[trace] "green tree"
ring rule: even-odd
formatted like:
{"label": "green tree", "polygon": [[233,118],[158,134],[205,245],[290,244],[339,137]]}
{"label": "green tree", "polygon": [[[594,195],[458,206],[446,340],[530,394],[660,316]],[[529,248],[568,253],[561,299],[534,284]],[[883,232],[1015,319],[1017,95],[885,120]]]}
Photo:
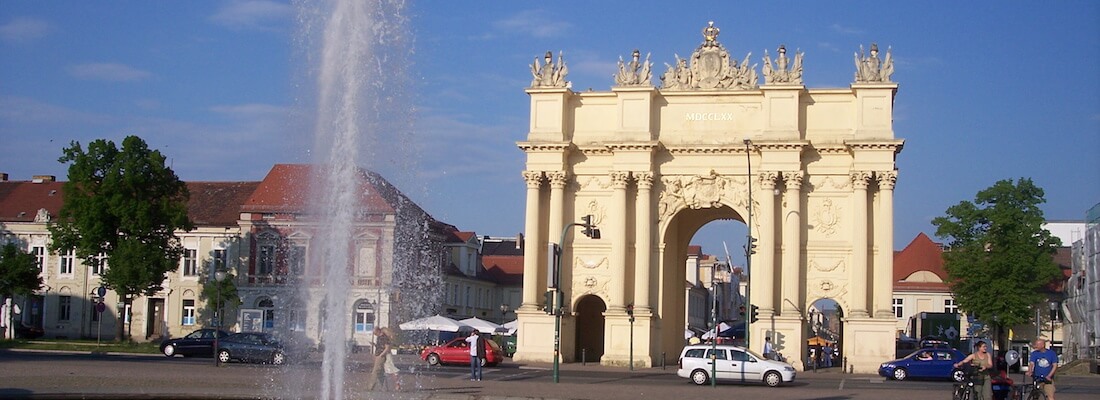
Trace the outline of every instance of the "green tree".
{"label": "green tree", "polygon": [[210,318],[212,326],[223,327],[225,319],[224,313],[227,305],[234,308],[241,304],[236,285],[236,279],[234,275],[225,272],[221,280],[213,279],[208,275],[203,278],[203,289],[199,297],[212,307],[213,312]]}
{"label": "green tree", "polygon": [[1045,202],[1043,190],[1026,177],[1016,181],[1002,180],[977,194],[974,202],[964,201],[947,209],[945,216],[935,218],[932,222],[937,228],[936,236],[947,240],[944,256],[949,285],[961,309],[978,317],[992,328],[1000,347],[1005,349],[1004,328],[1029,322],[1034,315],[1034,307],[1045,303],[1046,297],[1043,288],[1062,274],[1052,256],[1061,245],[1060,240],[1041,227],[1044,222],[1043,213],[1039,206]]}
{"label": "green tree", "polygon": [[[58,162],[69,163],[68,180],[64,186],[64,200],[58,216],[49,227],[52,236],[51,251],[74,249],[77,256],[90,262],[106,262],[105,271],[100,275],[104,285],[117,293],[126,305],[130,305],[136,295],[150,295],[160,290],[167,273],[176,270],[183,251],[175,232],[179,230],[191,231],[194,225],[187,216],[188,192],[186,186],[165,163],[165,158],[158,150],[150,150],[143,140],[135,136],[128,136],[123,140],[121,150],[111,141],[101,139],[89,143],[86,151],[75,141],[64,151]],[[120,322],[117,337],[122,338],[125,331]]]}
{"label": "green tree", "polygon": [[[35,256],[24,251],[14,243],[7,243],[0,250],[0,304],[17,294],[27,295],[39,289],[43,283],[39,271]],[[8,323],[13,322],[9,319]]]}

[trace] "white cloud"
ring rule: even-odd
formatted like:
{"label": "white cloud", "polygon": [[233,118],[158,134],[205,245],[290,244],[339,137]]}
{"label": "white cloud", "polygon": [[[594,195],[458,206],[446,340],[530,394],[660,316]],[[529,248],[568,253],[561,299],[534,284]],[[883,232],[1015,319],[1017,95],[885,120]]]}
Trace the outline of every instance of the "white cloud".
{"label": "white cloud", "polygon": [[89,63],[85,64],[75,65],[68,68],[70,75],[79,79],[109,81],[121,82],[126,81],[135,81],[144,80],[152,76],[150,72],[134,68],[127,65],[115,63]]}
{"label": "white cloud", "polygon": [[236,0],[228,3],[211,16],[209,20],[226,27],[235,29],[258,30],[275,30],[290,20],[294,13],[291,4],[265,0]]}
{"label": "white cloud", "polygon": [[527,10],[501,20],[494,22],[493,25],[497,30],[526,34],[538,38],[548,38],[561,36],[567,31],[572,28],[572,24],[564,21],[558,20],[550,16],[544,10]]}
{"label": "white cloud", "polygon": [[857,35],[862,34],[865,32],[858,28],[851,27],[842,25],[838,23],[835,23],[829,27],[834,31],[838,33],[850,35]]}
{"label": "white cloud", "polygon": [[20,17],[12,20],[0,26],[0,40],[11,43],[22,42],[26,42],[43,37],[49,33],[52,29],[49,23],[36,19],[24,17]]}

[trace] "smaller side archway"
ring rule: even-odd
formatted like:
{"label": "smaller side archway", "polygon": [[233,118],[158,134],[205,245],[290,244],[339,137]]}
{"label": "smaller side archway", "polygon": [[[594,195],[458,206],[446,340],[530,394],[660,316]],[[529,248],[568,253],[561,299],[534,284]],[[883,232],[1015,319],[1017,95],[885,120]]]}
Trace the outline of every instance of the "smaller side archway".
{"label": "smaller side archway", "polygon": [[604,313],[607,309],[606,303],[597,295],[585,295],[578,300],[575,307],[576,335],[575,360],[588,361],[598,361],[604,355],[604,334],[605,324]]}

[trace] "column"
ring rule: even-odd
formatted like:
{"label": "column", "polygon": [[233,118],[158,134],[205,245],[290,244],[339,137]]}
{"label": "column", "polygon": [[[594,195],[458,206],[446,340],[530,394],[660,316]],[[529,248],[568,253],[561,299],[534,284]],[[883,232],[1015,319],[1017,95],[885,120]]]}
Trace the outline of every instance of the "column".
{"label": "column", "polygon": [[539,290],[538,279],[541,274],[539,266],[541,260],[540,253],[541,247],[545,241],[542,237],[539,224],[540,204],[540,190],[543,177],[541,171],[522,171],[527,187],[524,248],[524,269],[521,310],[536,310],[539,303]]}
{"label": "column", "polygon": [[875,224],[874,235],[877,252],[874,262],[874,309],[876,318],[894,318],[895,316],[892,310],[893,274],[893,191],[897,177],[897,170],[879,171],[875,173],[879,191],[879,202],[877,211],[874,218]]}
{"label": "column", "polygon": [[626,234],[626,211],[627,207],[626,198],[626,191],[629,179],[629,171],[611,171],[610,175],[612,183],[613,191],[610,209],[613,214],[610,219],[612,223],[611,235],[604,235],[604,239],[609,239],[611,243],[611,255],[610,264],[612,271],[612,276],[610,284],[609,303],[608,311],[623,312],[626,303],[625,299],[626,246],[627,241]]}
{"label": "column", "polygon": [[781,273],[782,296],[781,303],[782,314],[786,316],[798,315],[799,311],[794,305],[801,305],[803,300],[799,290],[802,280],[800,264],[801,258],[801,234],[802,222],[800,189],[804,176],[804,171],[783,172],[785,188],[783,215],[783,245]]}
{"label": "column", "polygon": [[635,269],[634,302],[637,312],[644,313],[650,311],[650,289],[651,285],[650,278],[652,250],[651,245],[652,212],[651,208],[652,195],[651,191],[653,178],[652,172],[646,171],[635,171],[633,175],[637,185],[637,197],[635,205]]}
{"label": "column", "polygon": [[852,268],[851,272],[852,286],[851,295],[852,301],[851,305],[852,309],[850,316],[858,318],[865,318],[869,316],[867,301],[868,287],[868,235],[867,224],[868,204],[867,189],[871,174],[866,171],[852,171],[849,176],[853,186],[854,197],[853,206]]}
{"label": "column", "polygon": [[776,242],[775,235],[775,201],[776,197],[774,193],[778,173],[774,171],[764,171],[759,173],[760,187],[760,211],[757,216],[760,235],[758,246],[757,262],[753,263],[750,279],[760,284],[754,288],[760,288],[760,291],[753,290],[755,295],[751,300],[753,304],[759,306],[761,318],[767,318],[773,315],[775,308],[774,301],[776,292],[774,283],[776,270],[775,265]]}
{"label": "column", "polygon": [[555,241],[560,240],[564,225],[564,200],[563,195],[568,176],[565,171],[552,171],[546,173],[547,180],[549,181],[551,190],[550,195],[548,233],[549,237],[546,240]]}

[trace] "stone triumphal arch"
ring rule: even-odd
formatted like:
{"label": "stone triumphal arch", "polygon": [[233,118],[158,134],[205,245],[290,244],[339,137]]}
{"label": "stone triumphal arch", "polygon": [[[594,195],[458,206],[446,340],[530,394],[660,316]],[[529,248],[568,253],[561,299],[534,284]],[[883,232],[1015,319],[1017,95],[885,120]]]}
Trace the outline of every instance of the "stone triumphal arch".
{"label": "stone triumphal arch", "polygon": [[[783,337],[783,352],[798,366],[802,365],[809,304],[822,298],[834,299],[843,311],[843,353],[856,371],[870,372],[893,355],[895,318],[892,310],[893,192],[897,171],[894,159],[904,143],[892,131],[892,107],[897,85],[890,81],[893,65],[889,51],[881,59],[876,45],[855,55],[855,80],[848,88],[808,89],[802,85],[802,52],[789,56],[782,45],[773,56],[765,52],[759,75],[748,55],[739,63],[718,40],[718,29],[712,25],[703,30],[703,41],[687,59],[676,58],[659,77],[653,76],[651,62],[636,50],[629,61],[621,61],[611,91],[573,92],[566,78],[567,67],[562,55],[547,54],[532,65],[530,133],[518,146],[527,154],[523,305],[517,312],[519,319],[517,360],[552,361],[554,354],[554,318],[540,309],[547,286],[548,244],[557,242],[565,226],[591,214],[603,235],[598,240],[570,231],[563,242],[561,285],[566,305],[561,327],[561,352],[564,362],[578,360],[578,343],[600,348],[599,361],[606,365],[628,365],[632,350],[635,366],[659,365],[663,353],[673,362],[683,343],[685,324],[685,260],[690,238],[703,225],[718,218],[748,221],[759,246],[751,261],[751,301],[760,309],[760,320],[750,327],[751,348],[760,352],[765,335]],[[626,306],[633,305],[635,320],[631,329]]]}

